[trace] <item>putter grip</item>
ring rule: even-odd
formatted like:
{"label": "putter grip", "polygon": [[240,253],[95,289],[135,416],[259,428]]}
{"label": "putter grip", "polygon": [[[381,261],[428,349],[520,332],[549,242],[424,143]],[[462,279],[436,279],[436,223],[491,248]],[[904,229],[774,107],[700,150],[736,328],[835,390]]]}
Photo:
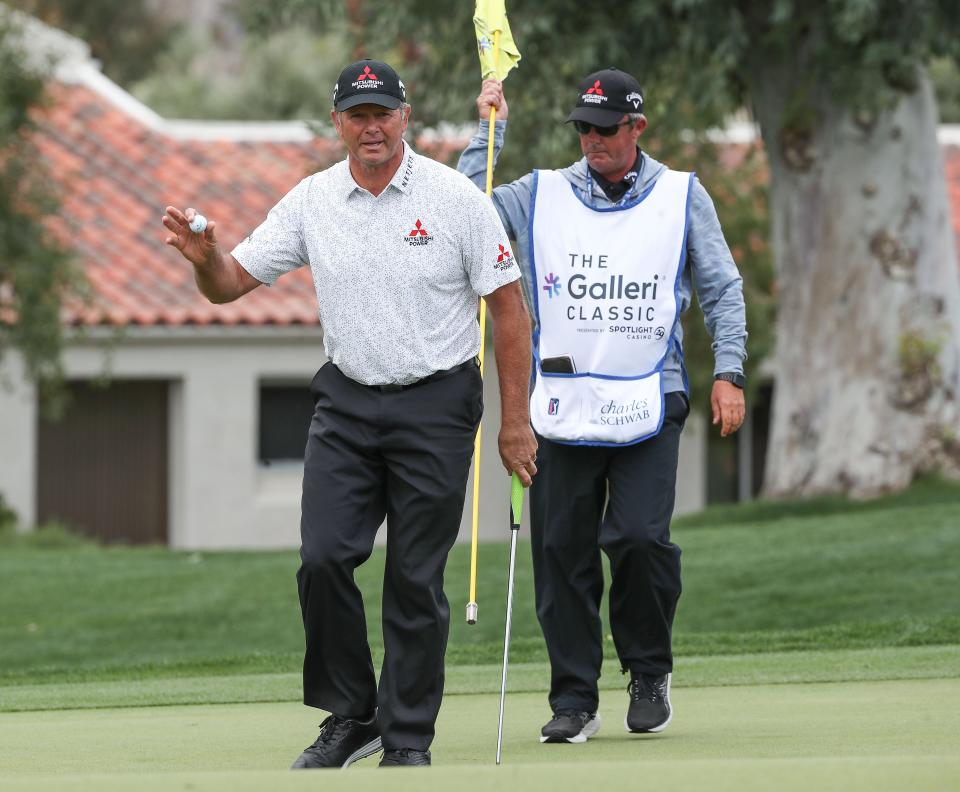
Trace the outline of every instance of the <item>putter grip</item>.
{"label": "putter grip", "polygon": [[519,526],[521,521],[524,495],[524,488],[517,474],[513,472],[511,486],[511,530],[519,530]]}

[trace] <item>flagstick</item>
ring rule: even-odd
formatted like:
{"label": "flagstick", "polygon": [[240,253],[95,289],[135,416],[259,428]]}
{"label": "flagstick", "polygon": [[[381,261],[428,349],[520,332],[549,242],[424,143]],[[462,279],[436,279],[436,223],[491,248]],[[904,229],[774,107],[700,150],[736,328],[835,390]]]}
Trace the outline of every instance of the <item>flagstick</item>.
{"label": "flagstick", "polygon": [[[472,514],[471,560],[469,600],[466,609],[466,624],[476,624],[478,615],[478,605],[476,600],[478,540],[478,517],[480,486],[480,469],[482,426],[481,420],[475,439]],[[496,114],[496,107],[490,106],[489,121],[486,184],[486,194],[492,197],[494,150],[494,133]],[[482,378],[484,373],[484,359],[486,316],[485,302],[481,298],[479,310],[479,324],[481,340],[479,352],[480,373]],[[500,30],[494,31],[493,58],[494,65],[498,64]]]}

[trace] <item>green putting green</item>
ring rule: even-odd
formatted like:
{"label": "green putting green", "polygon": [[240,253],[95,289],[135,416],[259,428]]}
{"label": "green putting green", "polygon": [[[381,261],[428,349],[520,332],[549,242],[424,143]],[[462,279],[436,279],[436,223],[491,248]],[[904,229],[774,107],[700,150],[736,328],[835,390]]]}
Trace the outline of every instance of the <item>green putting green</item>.
{"label": "green putting green", "polygon": [[[600,734],[585,745],[540,745],[536,736],[548,713],[543,693],[522,692],[508,695],[502,767],[494,767],[498,694],[447,695],[441,712],[431,771],[393,775],[390,788],[479,790],[500,788],[537,789],[586,784],[609,788],[690,789],[956,789],[960,784],[956,734],[960,734],[960,679],[915,679],[903,680],[674,688],[676,717],[663,735],[628,735],[622,725],[626,695],[620,690],[603,690],[600,710],[604,721]],[[322,783],[324,789],[381,790],[385,781],[371,758],[344,772],[294,773],[285,770],[301,748],[313,740],[320,714],[291,702],[0,713],[0,785],[5,789],[61,790],[80,789],[307,789]]]}

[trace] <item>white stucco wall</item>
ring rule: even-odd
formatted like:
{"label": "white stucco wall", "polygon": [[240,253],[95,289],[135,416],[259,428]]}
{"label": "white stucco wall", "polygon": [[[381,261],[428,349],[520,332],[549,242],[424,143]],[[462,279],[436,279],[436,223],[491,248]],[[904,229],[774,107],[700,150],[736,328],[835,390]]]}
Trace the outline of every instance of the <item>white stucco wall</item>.
{"label": "white stucco wall", "polygon": [[[103,341],[72,342],[63,359],[68,378],[95,378],[107,371],[113,379],[160,379],[169,381],[169,534],[171,546],[188,549],[290,547],[299,544],[299,504],[302,469],[298,464],[262,466],[257,462],[258,398],[260,384],[307,384],[325,359],[318,330],[285,329],[202,328],[198,329],[130,331],[118,342],[105,348]],[[36,400],[33,388],[25,386],[14,355],[7,357],[4,370],[16,387],[0,391],[0,489],[27,526],[32,526],[36,511]],[[495,364],[490,350],[485,388],[479,532],[480,540],[502,540],[508,536],[509,478],[500,464],[497,448],[500,409]],[[683,435],[677,499],[678,513],[703,508],[705,488],[703,421],[691,420]],[[470,477],[459,540],[470,541],[473,481]],[[528,534],[528,514],[525,510],[522,533]]]}
{"label": "white stucco wall", "polygon": [[35,520],[36,436],[37,421],[35,388],[25,382],[22,359],[15,351],[8,351],[0,361],[0,490],[6,502],[18,515],[20,529],[32,526]]}
{"label": "white stucco wall", "polygon": [[308,383],[325,359],[319,330],[203,328],[195,330],[130,332],[106,355],[101,343],[72,343],[64,358],[69,378],[99,377],[106,365],[112,379],[161,379],[169,381],[169,535],[171,546],[188,549],[289,547],[298,544],[300,471],[261,467],[257,462],[258,396],[261,382]]}

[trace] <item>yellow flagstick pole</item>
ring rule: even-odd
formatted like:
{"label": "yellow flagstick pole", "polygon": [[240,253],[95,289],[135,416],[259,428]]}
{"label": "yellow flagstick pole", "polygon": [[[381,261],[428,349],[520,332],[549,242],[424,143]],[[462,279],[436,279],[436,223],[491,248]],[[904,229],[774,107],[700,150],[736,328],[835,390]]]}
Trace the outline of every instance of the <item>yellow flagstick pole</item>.
{"label": "yellow flagstick pole", "polygon": [[[482,420],[475,437],[473,492],[469,603],[466,609],[466,620],[468,624],[476,624],[478,614],[477,593],[478,527],[480,480],[480,469],[482,426]],[[486,181],[486,195],[492,197],[494,157],[494,128],[496,116],[496,107],[490,107],[489,122]],[[485,303],[481,298],[479,310],[479,323],[481,339],[479,357],[481,377],[484,373],[484,360],[486,313]],[[500,30],[494,30],[493,55],[494,64],[498,63]]]}

